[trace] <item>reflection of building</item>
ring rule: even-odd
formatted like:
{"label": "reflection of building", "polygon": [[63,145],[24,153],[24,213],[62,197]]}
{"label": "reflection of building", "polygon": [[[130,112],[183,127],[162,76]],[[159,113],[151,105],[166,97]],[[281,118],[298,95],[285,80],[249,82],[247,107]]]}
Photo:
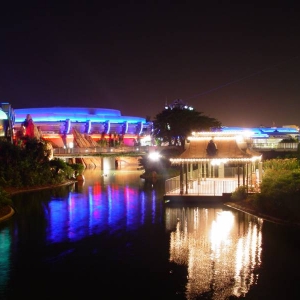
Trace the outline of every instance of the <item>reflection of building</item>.
{"label": "reflection of building", "polygon": [[230,296],[243,297],[247,294],[251,286],[257,282],[258,278],[255,272],[260,265],[261,261],[262,229],[262,220],[256,218],[249,215],[244,215],[244,219],[238,219],[239,212],[234,213],[217,208],[184,207],[186,208],[166,208],[166,228],[171,231],[170,248],[170,261],[180,265],[186,266],[188,273],[188,277],[186,287],[186,299],[197,299],[203,295],[210,295],[209,299],[229,299]]}
{"label": "reflection of building", "polygon": [[99,108],[71,107],[50,107],[46,108],[33,108],[15,109],[15,131],[19,130],[22,123],[26,118],[27,114],[30,114],[35,124],[39,129],[43,138],[51,140],[56,147],[72,147],[73,139],[72,128],[81,133],[89,136],[95,141],[104,140],[109,143],[112,138],[119,140],[121,138],[124,145],[129,146],[133,146],[138,143],[141,145],[150,145],[150,139],[149,135],[152,130],[152,123],[140,117],[122,116],[119,110]]}

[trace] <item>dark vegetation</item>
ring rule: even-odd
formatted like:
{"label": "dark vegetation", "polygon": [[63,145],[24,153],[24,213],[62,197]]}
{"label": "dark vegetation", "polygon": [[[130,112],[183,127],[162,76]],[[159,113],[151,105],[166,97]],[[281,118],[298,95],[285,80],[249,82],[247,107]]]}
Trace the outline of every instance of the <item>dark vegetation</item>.
{"label": "dark vegetation", "polygon": [[231,199],[235,202],[241,202],[248,207],[259,213],[272,216],[281,219],[288,223],[300,223],[300,161],[296,158],[279,158],[263,161],[263,167],[264,173],[260,187],[260,193],[251,194],[247,193],[247,189],[243,186],[238,188],[232,195]]}
{"label": "dark vegetation", "polygon": [[180,146],[184,149],[186,137],[192,132],[195,131],[209,131],[213,127],[217,128],[221,126],[221,122],[214,118],[205,115],[201,112],[199,112],[188,106],[181,100],[175,100],[172,104],[168,106],[161,112],[157,114],[153,122],[154,126],[154,135],[156,139],[157,144],[165,143],[170,146]]}
{"label": "dark vegetation", "polygon": [[9,142],[4,139],[0,139],[0,206],[3,206],[10,202],[9,191],[13,189],[24,189],[32,187],[40,187],[59,184],[63,183],[74,178],[83,172],[84,166],[80,164],[69,164],[62,160],[55,158],[49,161],[50,152],[45,141],[39,141],[34,138],[31,139],[27,139],[26,142],[20,145],[15,145]]}

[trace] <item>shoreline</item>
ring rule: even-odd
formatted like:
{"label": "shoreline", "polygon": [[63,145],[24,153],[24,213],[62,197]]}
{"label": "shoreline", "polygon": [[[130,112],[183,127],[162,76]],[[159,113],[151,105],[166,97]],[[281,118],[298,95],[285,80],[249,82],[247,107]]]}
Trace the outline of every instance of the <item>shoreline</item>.
{"label": "shoreline", "polygon": [[[285,220],[275,217],[269,215],[263,214],[251,207],[244,201],[240,201],[238,202],[224,202],[223,204],[228,207],[235,209],[254,216],[258,218],[261,218],[266,221],[282,225],[297,227],[300,227],[300,222],[289,222]],[[29,188],[17,189],[11,188],[5,190],[11,195],[19,193],[23,193],[41,190],[46,189],[55,188],[61,186],[70,185],[78,181],[76,180],[70,180],[63,183],[56,185],[45,186],[39,187]],[[15,210],[9,205],[0,208],[0,222],[7,220],[15,214]]]}
{"label": "shoreline", "polygon": [[68,185],[70,185],[78,181],[79,180],[68,180],[68,181],[58,184],[49,185],[32,187],[22,188],[4,188],[5,191],[11,195],[14,195],[19,193],[23,193],[35,191],[46,189],[49,189],[58,187]]}
{"label": "shoreline", "polygon": [[[70,180],[63,183],[55,185],[42,186],[38,187],[26,188],[19,189],[13,188],[4,189],[5,191],[11,195],[14,195],[19,193],[23,193],[41,190],[54,188],[67,185],[70,185],[78,181],[76,180]],[[0,222],[4,221],[10,218],[15,214],[15,210],[10,205],[6,205],[2,207],[0,207]]]}
{"label": "shoreline", "polygon": [[295,227],[300,227],[300,223],[298,222],[291,222],[272,216],[264,214],[261,213],[253,208],[249,207],[249,205],[247,205],[245,201],[242,201],[238,202],[225,202],[224,205],[229,207],[243,212],[254,216],[258,218],[260,218],[266,221],[281,225],[283,225]]}
{"label": "shoreline", "polygon": [[7,205],[8,206],[3,206],[0,210],[0,222],[3,221],[7,220],[8,219],[14,215],[15,211],[11,206]]}

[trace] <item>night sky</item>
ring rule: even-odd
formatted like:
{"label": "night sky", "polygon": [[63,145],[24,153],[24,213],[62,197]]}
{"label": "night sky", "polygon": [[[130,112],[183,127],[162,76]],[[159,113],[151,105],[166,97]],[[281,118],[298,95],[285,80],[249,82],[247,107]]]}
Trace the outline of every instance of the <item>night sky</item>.
{"label": "night sky", "polygon": [[0,35],[1,39],[0,58],[0,102],[10,102],[13,108],[67,106],[110,108],[120,110],[123,116],[154,117],[163,110],[165,105],[179,99],[206,115],[217,119],[225,126],[242,126],[246,127],[267,126],[300,125],[300,59],[299,55],[300,37],[300,10],[287,1],[273,2],[271,7],[264,5],[262,0],[258,6],[252,1],[219,1],[175,2],[176,1],[84,1],[59,1],[55,4],[42,1],[33,2],[24,1],[23,7],[18,1],[0,6]]}

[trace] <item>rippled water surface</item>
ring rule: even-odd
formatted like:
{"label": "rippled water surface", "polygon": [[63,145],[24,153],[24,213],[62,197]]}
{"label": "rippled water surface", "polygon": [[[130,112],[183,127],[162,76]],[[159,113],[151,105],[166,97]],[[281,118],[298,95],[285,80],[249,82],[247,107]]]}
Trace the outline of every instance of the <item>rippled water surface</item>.
{"label": "rippled water surface", "polygon": [[299,230],[265,222],[261,219],[228,208],[222,205],[166,206],[163,202],[163,183],[146,183],[140,177],[140,171],[114,171],[104,174],[99,170],[88,170],[85,174],[85,183],[14,196],[15,215],[10,219],[0,224],[0,299],[122,299],[237,299],[295,299],[298,293],[299,275]]}

